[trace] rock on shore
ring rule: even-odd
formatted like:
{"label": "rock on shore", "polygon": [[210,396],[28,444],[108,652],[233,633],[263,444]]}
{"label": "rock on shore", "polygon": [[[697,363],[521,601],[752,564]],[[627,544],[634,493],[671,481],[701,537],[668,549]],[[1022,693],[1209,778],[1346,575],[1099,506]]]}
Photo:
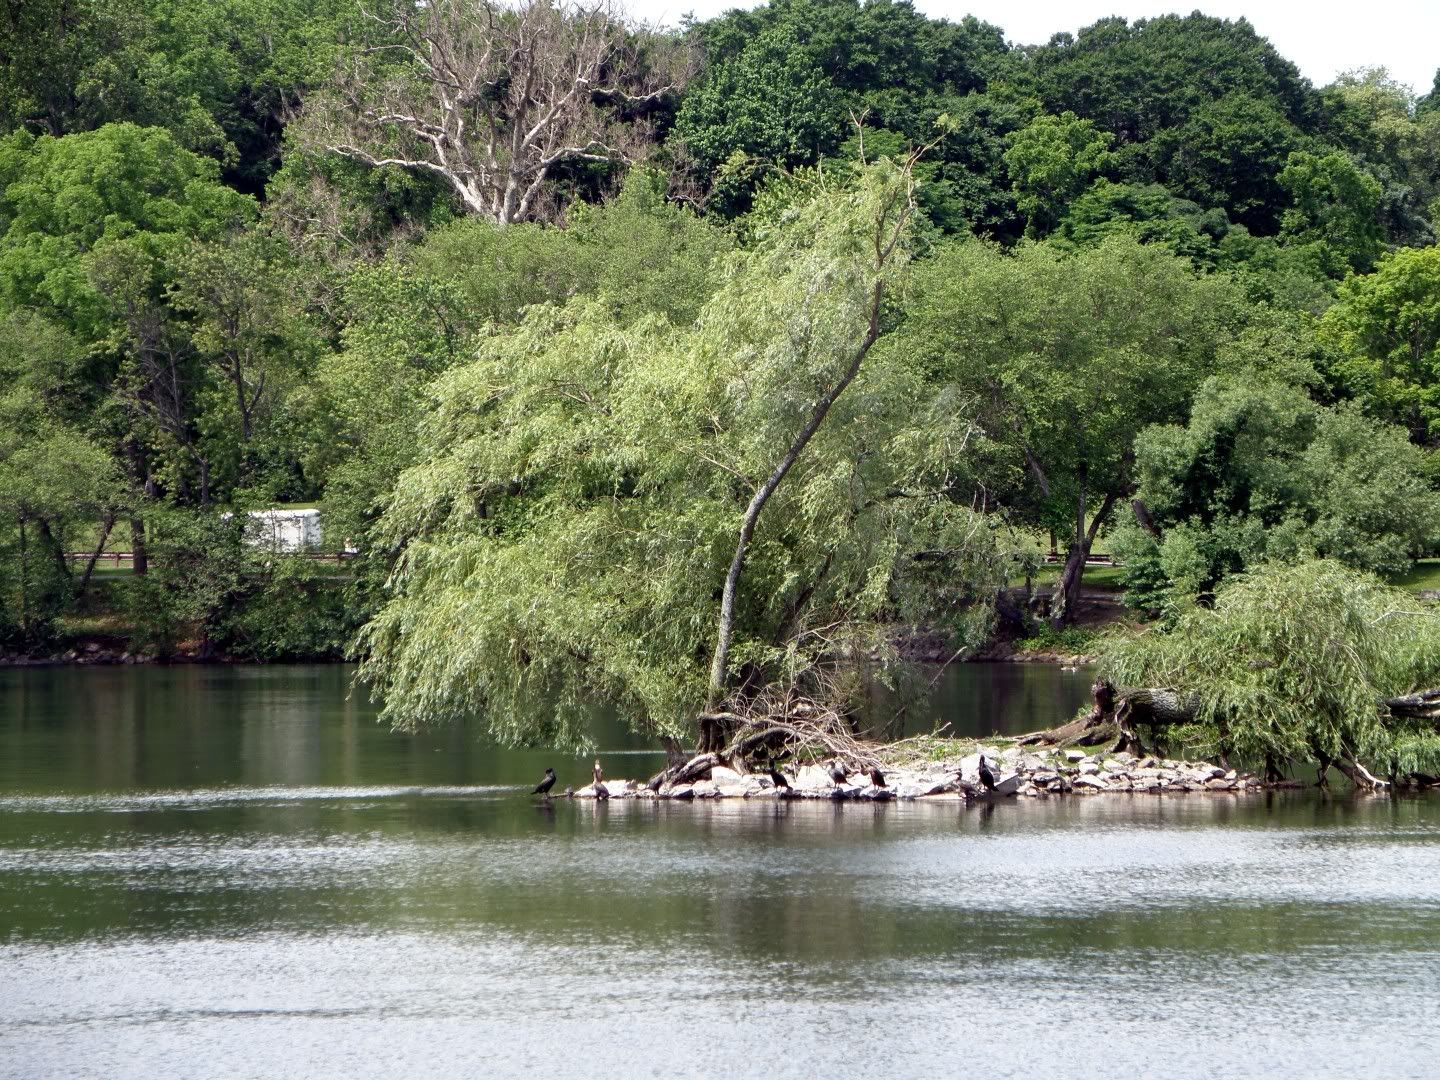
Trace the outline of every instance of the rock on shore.
{"label": "rock on shore", "polygon": [[[742,773],[716,766],[708,779],[665,787],[656,792],[633,780],[605,781],[609,797],[642,799],[789,798],[842,800],[989,799],[1012,797],[1086,796],[1111,793],[1168,795],[1191,793],[1230,793],[1257,790],[1263,785],[1258,777],[1203,762],[1188,762],[1101,751],[1091,754],[1075,749],[1034,752],[1014,747],[989,747],[965,756],[885,770],[886,787],[875,787],[858,772],[853,775],[857,783],[835,784],[825,768],[808,764],[789,774],[790,791],[777,791],[769,776]],[[978,769],[982,750],[997,778],[993,792],[980,784]],[[574,792],[577,798],[595,798],[593,784]]]}

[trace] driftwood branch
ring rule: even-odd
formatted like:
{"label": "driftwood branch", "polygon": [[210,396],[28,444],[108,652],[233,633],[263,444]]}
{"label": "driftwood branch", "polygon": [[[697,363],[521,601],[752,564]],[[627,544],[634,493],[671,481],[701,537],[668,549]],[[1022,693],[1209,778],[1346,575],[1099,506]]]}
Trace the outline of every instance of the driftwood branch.
{"label": "driftwood branch", "polygon": [[1392,716],[1416,719],[1429,719],[1440,720],[1440,689],[1427,689],[1389,699],[1384,703]]}

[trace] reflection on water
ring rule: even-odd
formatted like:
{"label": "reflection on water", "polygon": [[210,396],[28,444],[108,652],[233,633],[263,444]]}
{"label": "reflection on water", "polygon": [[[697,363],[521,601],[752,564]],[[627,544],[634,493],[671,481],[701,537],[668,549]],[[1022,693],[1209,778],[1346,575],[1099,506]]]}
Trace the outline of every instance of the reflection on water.
{"label": "reflection on water", "polygon": [[[955,804],[539,803],[515,789],[555,755],[494,753],[455,731],[414,739],[380,731],[330,668],[197,673],[108,672],[110,690],[79,686],[92,673],[4,673],[0,691],[0,1077],[436,1077],[582,1071],[598,1076],[811,1076],[828,1071],[1105,1075],[1434,1075],[1434,1004],[1440,985],[1440,801],[1330,801],[1308,793],[1254,798],[1121,796],[1019,803],[970,812]],[[643,750],[613,731],[616,750]]]}

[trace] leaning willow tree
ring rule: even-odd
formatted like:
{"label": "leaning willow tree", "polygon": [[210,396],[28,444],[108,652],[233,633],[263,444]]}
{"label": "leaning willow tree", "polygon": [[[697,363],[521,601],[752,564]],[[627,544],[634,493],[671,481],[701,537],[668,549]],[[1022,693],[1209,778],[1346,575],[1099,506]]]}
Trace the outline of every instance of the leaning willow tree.
{"label": "leaning willow tree", "polygon": [[382,695],[389,720],[410,728],[474,714],[501,741],[585,744],[591,705],[615,705],[640,730],[722,749],[754,714],[799,701],[833,712],[835,683],[823,675],[838,658],[883,646],[884,627],[903,622],[967,619],[1004,573],[997,536],[959,497],[944,467],[960,458],[971,430],[962,394],[930,382],[906,354],[887,348],[891,298],[905,278],[915,188],[909,164],[888,161],[862,168],[845,183],[823,180],[726,266],[717,289],[693,323],[678,326],[658,316],[620,325],[593,299],[532,308],[519,328],[485,339],[475,360],[440,379],[418,464],[401,475],[383,520],[387,540],[399,552],[388,601],[362,634],[362,674]]}

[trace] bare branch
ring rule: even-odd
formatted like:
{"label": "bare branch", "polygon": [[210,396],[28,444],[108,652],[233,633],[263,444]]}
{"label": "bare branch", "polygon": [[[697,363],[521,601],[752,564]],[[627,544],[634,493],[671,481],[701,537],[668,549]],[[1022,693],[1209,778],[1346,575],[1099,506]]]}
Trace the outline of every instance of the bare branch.
{"label": "bare branch", "polygon": [[663,79],[642,66],[637,35],[628,29],[612,2],[583,3],[576,0],[436,0],[417,6],[410,0],[384,0],[364,13],[370,39],[354,50],[328,90],[307,103],[299,130],[311,145],[375,167],[387,165],[442,177],[468,211],[502,224],[530,217],[556,201],[542,197],[557,167],[569,162],[625,165],[638,157],[650,127],[642,118],[675,102],[685,73],[673,70]]}

